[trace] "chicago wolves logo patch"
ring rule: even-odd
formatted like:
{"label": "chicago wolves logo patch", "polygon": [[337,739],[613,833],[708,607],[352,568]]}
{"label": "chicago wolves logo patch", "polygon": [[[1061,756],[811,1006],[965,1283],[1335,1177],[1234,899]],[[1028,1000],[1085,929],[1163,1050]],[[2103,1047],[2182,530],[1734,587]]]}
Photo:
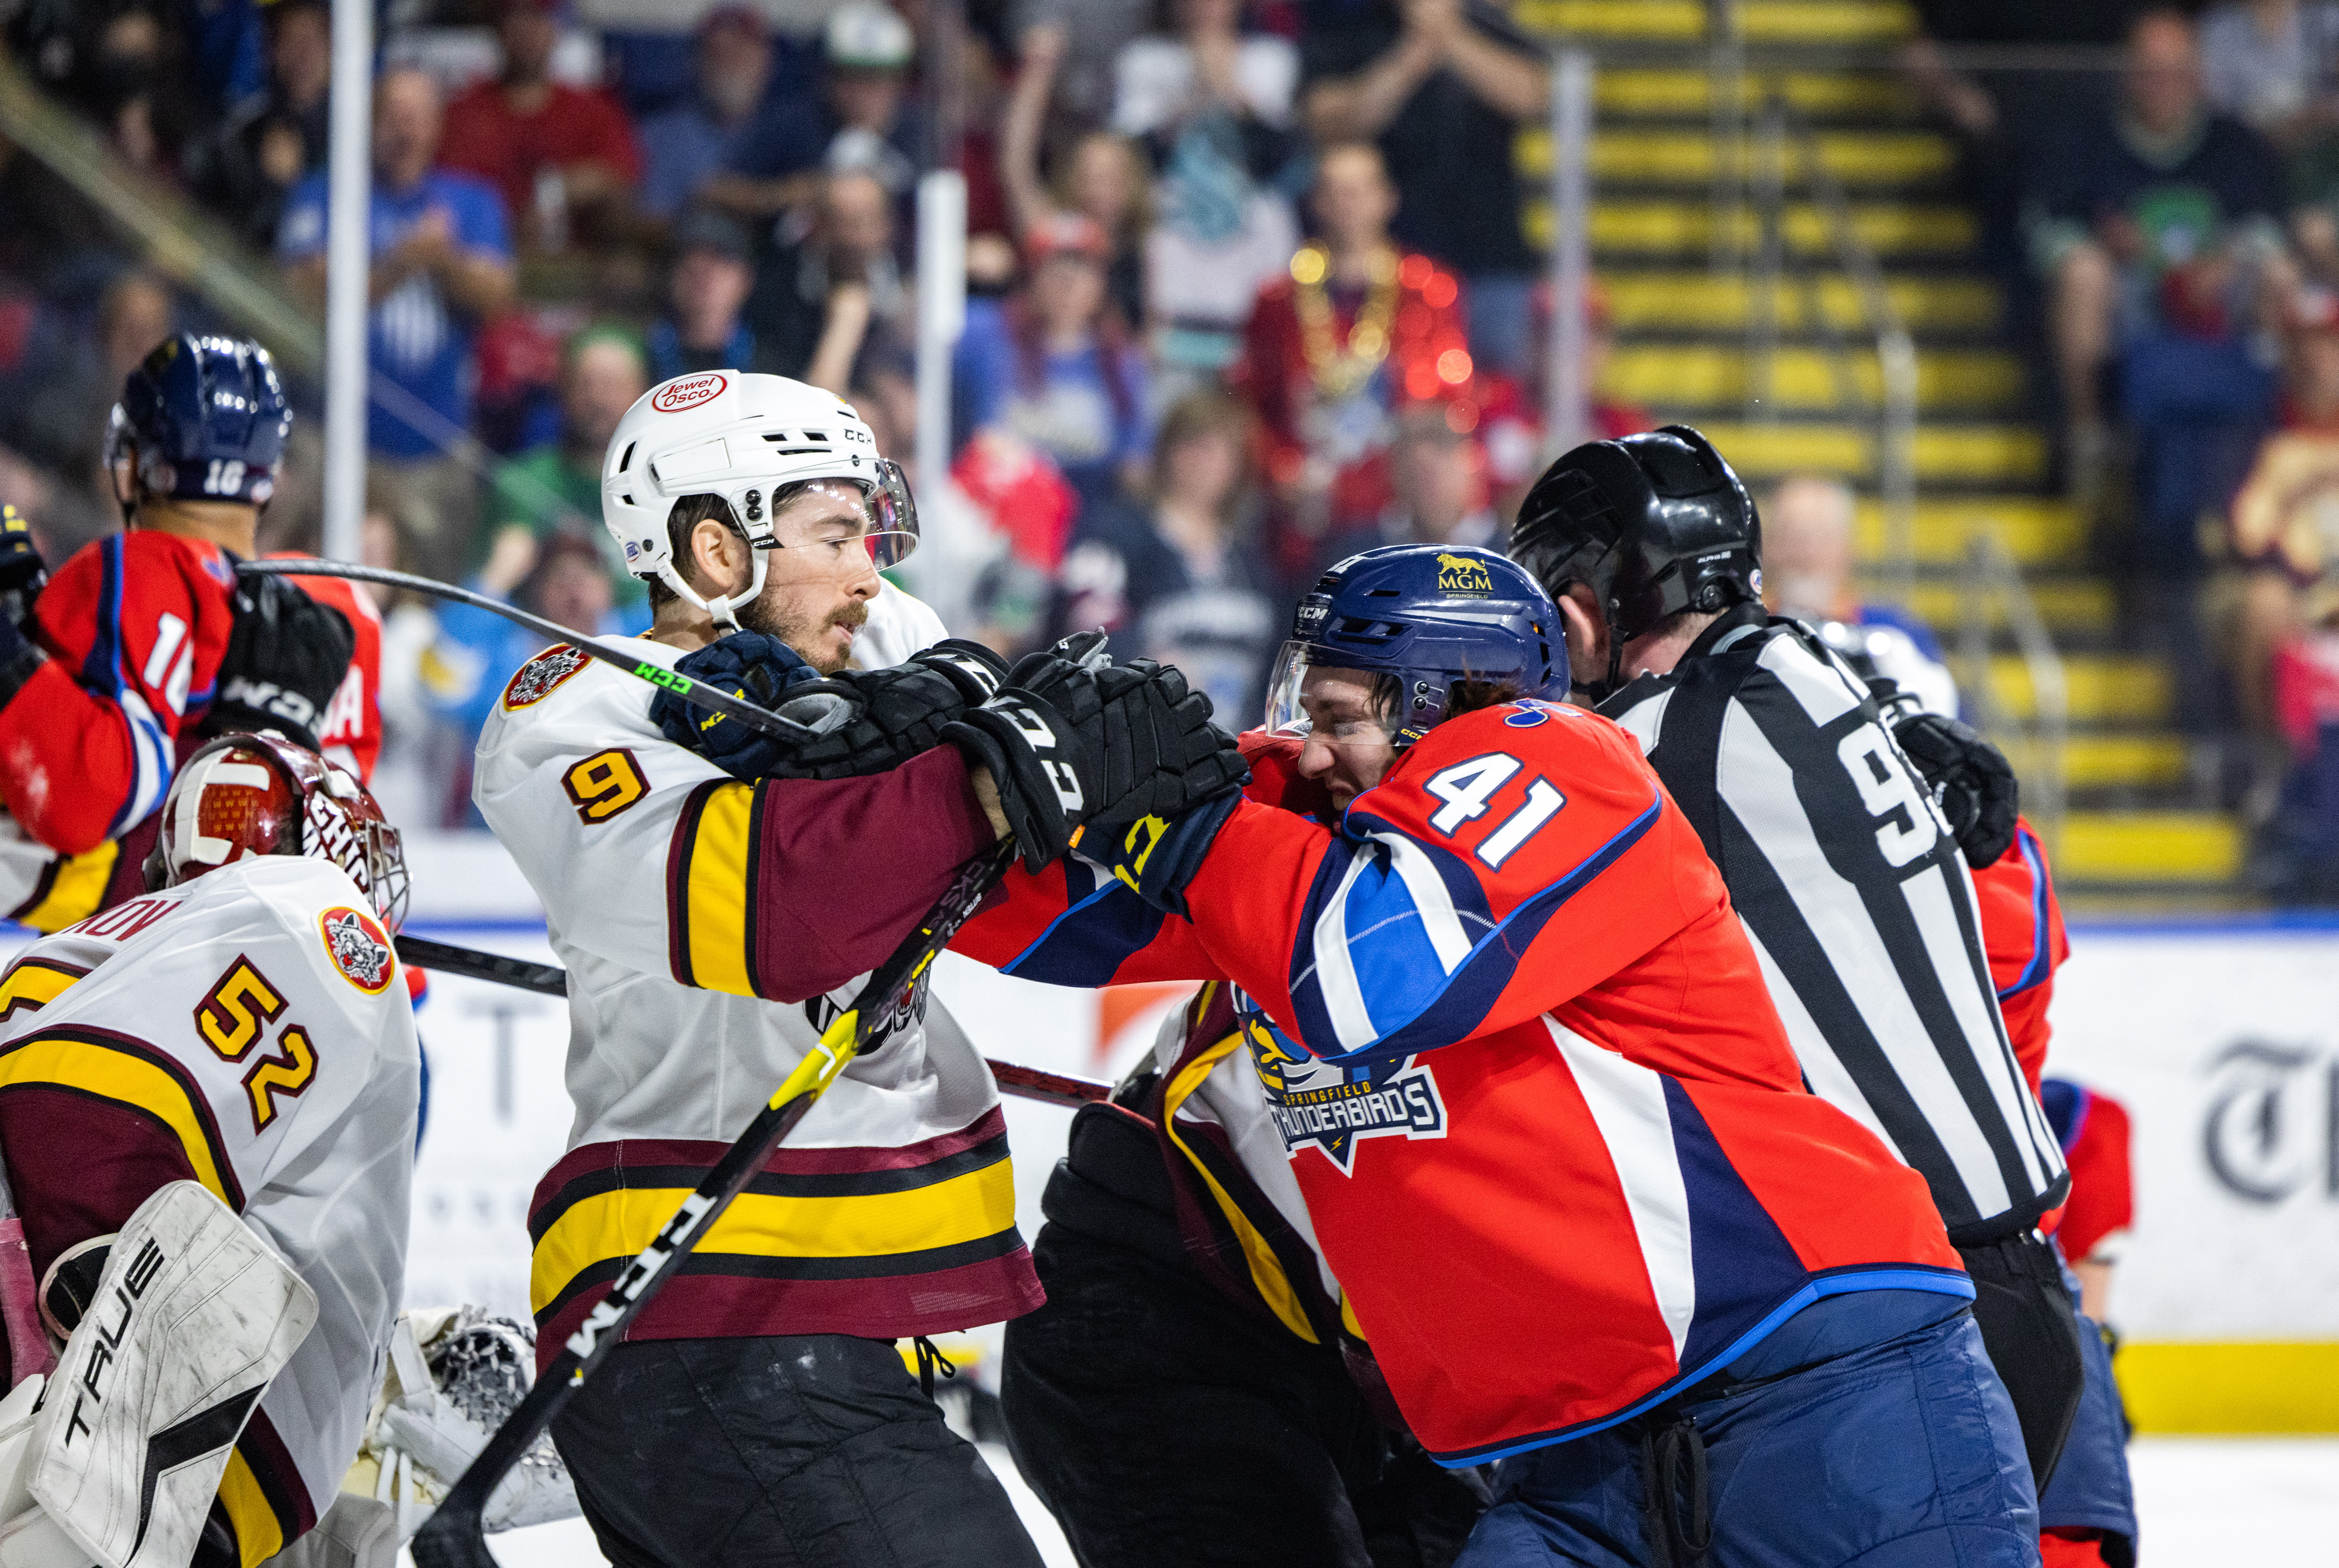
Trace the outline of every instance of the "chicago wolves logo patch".
{"label": "chicago wolves logo patch", "polygon": [[590,662],[588,656],[567,645],[558,645],[524,665],[511,678],[501,699],[505,710],[515,710],[538,702]]}
{"label": "chicago wolves logo patch", "polygon": [[1432,1069],[1417,1058],[1346,1069],[1304,1056],[1263,1020],[1249,1020],[1245,1031],[1267,1097],[1269,1112],[1291,1157],[1309,1144],[1318,1149],[1343,1175],[1352,1174],[1357,1143],[1362,1139],[1387,1136],[1436,1139],[1446,1136],[1446,1116]]}
{"label": "chicago wolves logo patch", "polygon": [[319,917],[321,938],[334,967],[351,983],[370,995],[384,991],[395,972],[395,954],[389,937],[376,919],[370,914],[347,906],[338,906],[323,912]]}

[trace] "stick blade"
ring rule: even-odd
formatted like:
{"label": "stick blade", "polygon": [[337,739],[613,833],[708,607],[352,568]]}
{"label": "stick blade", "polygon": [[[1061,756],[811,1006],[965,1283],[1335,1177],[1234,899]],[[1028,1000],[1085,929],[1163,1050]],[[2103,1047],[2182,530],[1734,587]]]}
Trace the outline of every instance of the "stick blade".
{"label": "stick blade", "polygon": [[485,1541],[481,1513],[475,1507],[463,1507],[452,1495],[431,1514],[412,1540],[410,1546],[417,1568],[499,1568]]}

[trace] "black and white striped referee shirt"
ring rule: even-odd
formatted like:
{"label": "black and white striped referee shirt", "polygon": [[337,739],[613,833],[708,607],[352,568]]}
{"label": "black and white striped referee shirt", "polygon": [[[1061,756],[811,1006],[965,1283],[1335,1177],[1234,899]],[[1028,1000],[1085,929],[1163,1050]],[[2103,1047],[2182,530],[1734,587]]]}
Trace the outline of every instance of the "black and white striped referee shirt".
{"label": "black and white striped referee shirt", "polygon": [[1970,1246],[2019,1232],[2061,1201],[2068,1188],[2058,1144],[2019,1070],[1998,1011],[1966,863],[1929,793],[1884,726],[1864,685],[1801,624],[1744,607],[1712,626],[1669,676],[1641,677],[1598,708],[1633,734],[1715,861],[1757,954],[1810,1087],[1878,1134],[1928,1180],[1953,1242]]}

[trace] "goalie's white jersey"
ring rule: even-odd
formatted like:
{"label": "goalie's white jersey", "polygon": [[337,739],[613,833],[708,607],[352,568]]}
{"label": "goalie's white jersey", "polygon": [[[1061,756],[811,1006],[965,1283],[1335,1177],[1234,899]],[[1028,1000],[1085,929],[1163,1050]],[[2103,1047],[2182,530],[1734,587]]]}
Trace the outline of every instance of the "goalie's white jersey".
{"label": "goalie's white jersey", "polygon": [[[956,865],[992,841],[956,752],[945,746],[870,780],[740,782],[663,736],[650,717],[651,685],[563,646],[552,648],[515,675],[484,725],[473,779],[476,804],[544,902],[550,942],[567,969],[572,1033],[566,1081],[576,1109],[569,1152],[537,1188],[530,1298],[545,1361],[817,1040],[823,1027],[939,895]],[[929,1001],[845,1071],[697,1247],[692,1262],[627,1330],[633,1339],[838,1332],[894,1338],[1015,1317],[1040,1298],[1015,1219],[1003,1119],[988,1068],[939,1003]],[[888,585],[857,644],[864,654],[900,659],[942,634],[931,612]],[[623,645],[646,662],[671,668],[678,650],[639,639]]]}
{"label": "goalie's white jersey", "polygon": [[402,1291],[420,1070],[406,979],[370,902],[340,869],[319,859],[282,856],[245,860],[97,913],[25,950],[0,981],[0,1145],[36,1271],[73,1244],[115,1231],[146,1197],[173,1179],[200,1181],[283,1257],[317,1295],[317,1323],[268,1387],[230,1463],[219,1496],[246,1564],[260,1562],[311,1526],[331,1504],[360,1441]]}

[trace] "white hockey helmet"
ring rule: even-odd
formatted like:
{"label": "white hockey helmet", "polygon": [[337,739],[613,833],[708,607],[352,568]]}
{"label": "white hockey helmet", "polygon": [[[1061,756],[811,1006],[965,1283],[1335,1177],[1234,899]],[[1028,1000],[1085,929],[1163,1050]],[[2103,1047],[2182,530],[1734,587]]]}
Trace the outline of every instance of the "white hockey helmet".
{"label": "white hockey helmet", "polygon": [[919,542],[915,505],[901,468],[879,455],[873,433],[848,404],[822,389],[784,377],[719,370],[672,378],[646,392],[623,416],[607,449],[602,481],[603,518],[634,577],[661,581],[677,596],[708,611],[718,623],[736,626],[735,604],[724,595],[706,599],[687,585],[674,557],[667,523],[676,499],[694,494],[720,494],[754,551],[753,577],[741,600],[753,601],[764,588],[769,550],[783,547],[774,533],[768,504],[775,491],[806,479],[843,479],[860,487],[868,503],[867,547],[879,571],[907,558]]}

